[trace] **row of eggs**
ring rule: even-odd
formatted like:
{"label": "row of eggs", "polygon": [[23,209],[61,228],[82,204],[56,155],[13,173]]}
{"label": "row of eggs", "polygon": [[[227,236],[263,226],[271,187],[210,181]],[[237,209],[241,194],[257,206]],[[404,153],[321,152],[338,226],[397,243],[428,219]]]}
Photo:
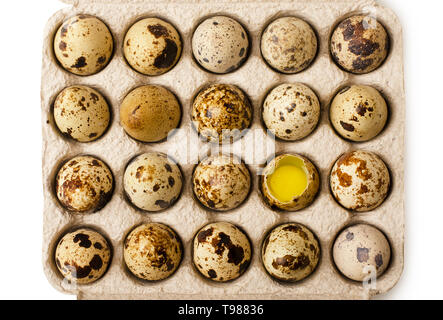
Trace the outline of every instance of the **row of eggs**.
{"label": "row of eggs", "polygon": [[[82,14],[66,20],[57,31],[54,40],[54,52],[58,61],[63,68],[72,73],[85,76],[94,74],[102,70],[110,61],[114,48],[113,36],[106,24],[96,17]],[[359,74],[371,72],[380,66],[387,57],[390,43],[388,35],[382,24],[372,17],[363,15],[356,15],[344,20],[335,28],[330,41],[330,49],[333,60],[345,71]],[[168,22],[154,17],[139,20],[128,29],[123,42],[123,53],[130,66],[140,73],[151,76],[160,75],[170,70],[177,64],[182,52],[182,40],[176,28]],[[246,61],[250,50],[250,41],[247,31],[238,21],[226,16],[213,16],[200,23],[192,35],[192,50],[195,60],[207,71],[221,74],[235,71]],[[315,32],[311,26],[303,20],[295,17],[283,17],[275,20],[266,27],[261,38],[261,52],[264,59],[272,68],[282,73],[291,74],[301,72],[310,66],[318,52],[318,40]]]}
{"label": "row of eggs", "polygon": [[[372,152],[357,150],[343,155],[335,162],[330,173],[330,188],[335,199],[346,209],[364,212],[372,210],[379,206],[387,197],[390,187],[390,178],[389,171],[382,159]],[[177,202],[183,189],[183,176],[179,165],[165,154],[156,152],[148,152],[140,155],[131,160],[125,168],[123,179],[124,196],[137,208],[147,212],[158,212],[169,208]],[[320,180],[318,171],[309,159],[295,154],[280,154],[270,161],[260,174],[259,188],[265,202],[270,208],[281,211],[298,211],[310,205],[314,200],[319,190]],[[193,193],[201,205],[210,210],[225,212],[235,209],[245,202],[251,190],[251,175],[247,166],[237,156],[224,154],[215,154],[203,159],[194,169],[192,176]],[[69,211],[75,213],[86,213],[100,211],[110,200],[114,190],[114,178],[110,169],[103,161],[91,156],[78,156],[66,161],[58,171],[55,182],[55,191],[58,201]]]}
{"label": "row of eggs", "polygon": [[[221,84],[212,84],[202,89],[195,98],[192,105],[191,116],[192,124],[202,138],[213,143],[233,142],[241,137],[252,124],[253,108],[246,94],[239,88],[233,85]],[[143,142],[157,142],[165,140],[171,131],[179,126],[182,115],[181,106],[176,96],[166,88],[156,85],[145,85],[132,90],[123,100],[120,107],[120,122],[127,134],[135,140]],[[315,130],[320,118],[321,106],[316,94],[306,85],[299,83],[285,84],[279,85],[269,92],[262,106],[262,115],[263,123],[274,136],[285,141],[295,141],[305,138]],[[353,85],[341,89],[332,100],[329,111],[330,121],[336,132],[344,138],[353,141],[367,141],[372,139],[384,129],[389,113],[386,101],[377,89],[364,85]],[[64,135],[81,142],[94,141],[103,135],[109,126],[111,116],[109,106],[105,98],[97,90],[84,86],[71,86],[63,90],[57,97],[54,103],[53,112],[56,125]]]}
{"label": "row of eggs", "polygon": [[[226,282],[239,278],[247,269],[252,259],[252,247],[248,237],[240,227],[227,222],[214,222],[203,227],[196,233],[192,242],[192,261],[194,266],[203,277],[218,282]],[[160,223],[145,223],[134,228],[124,239],[123,258],[128,271],[139,279],[146,281],[159,281],[168,278],[178,269],[183,257],[183,244],[176,232],[168,226]],[[291,222],[274,227],[265,237],[261,246],[261,257],[264,268],[271,277],[279,281],[294,282],[304,279],[314,272],[318,264],[321,253],[320,245],[315,234],[308,228],[302,224]],[[338,234],[333,246],[332,255],[336,267],[343,275],[352,280],[363,281],[381,276],[389,265],[391,254],[390,244],[385,235],[375,227],[365,224],[355,224],[347,227]],[[110,244],[100,233],[90,228],[79,228],[65,234],[59,241],[55,250],[55,262],[59,271],[69,283],[86,284],[92,283],[103,276],[111,263],[112,255]]]}

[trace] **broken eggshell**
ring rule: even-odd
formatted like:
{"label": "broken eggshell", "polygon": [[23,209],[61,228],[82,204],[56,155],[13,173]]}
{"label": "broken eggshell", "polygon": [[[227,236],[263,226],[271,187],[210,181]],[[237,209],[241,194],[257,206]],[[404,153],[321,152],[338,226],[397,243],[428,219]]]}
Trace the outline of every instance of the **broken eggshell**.
{"label": "broken eggshell", "polygon": [[[302,156],[294,154],[284,154],[279,155],[269,162],[262,172],[260,179],[260,188],[264,201],[270,208],[285,211],[297,211],[306,207],[312,203],[319,190],[320,180],[318,172],[315,166],[306,158]],[[279,200],[279,198],[272,189],[270,183],[270,179],[274,173],[278,173],[279,168],[286,165],[298,167],[304,174],[305,186],[299,195],[294,196],[289,199]],[[288,174],[281,174],[282,179],[288,178]],[[284,187],[285,191],[288,191],[288,187]],[[282,181],[283,184],[286,181]]]}

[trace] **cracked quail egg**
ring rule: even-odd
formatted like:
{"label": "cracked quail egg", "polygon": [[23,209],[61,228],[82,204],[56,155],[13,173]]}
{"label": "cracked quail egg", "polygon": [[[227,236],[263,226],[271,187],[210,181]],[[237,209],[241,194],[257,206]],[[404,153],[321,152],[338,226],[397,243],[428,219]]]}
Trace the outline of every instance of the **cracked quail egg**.
{"label": "cracked quail egg", "polygon": [[165,279],[171,276],[178,268],[182,259],[183,252],[182,243],[175,231],[165,225],[157,223],[147,223],[139,226],[132,230],[125,240],[124,249],[124,260],[130,272],[135,276],[140,279],[151,281],[157,281]]}
{"label": "cracked quail egg", "polygon": [[110,112],[108,104],[102,95],[97,91],[89,87],[83,86],[71,86],[63,90],[57,97],[54,104],[54,119],[57,126],[63,134],[71,138],[80,142],[90,142],[100,138],[107,129],[110,121]]}
{"label": "cracked quail egg", "polygon": [[382,276],[389,264],[391,256],[391,250],[389,242],[383,233],[375,227],[365,224],[358,224],[348,227],[342,231],[336,239],[333,248],[333,258],[336,266],[343,275],[355,281],[363,281],[370,278]]}
{"label": "cracked quail egg", "polygon": [[193,35],[192,42],[192,49],[195,58],[202,67],[211,72],[218,73],[228,73],[237,69],[246,61],[249,50],[249,42],[247,34],[242,25],[232,18],[224,16],[217,16],[206,19],[198,26]]}
{"label": "cracked quail egg", "polygon": [[55,255],[56,266],[60,272],[69,283],[86,284],[92,283],[102,277],[107,270],[111,260],[111,249],[106,239],[99,233],[93,230],[86,228],[82,228],[65,234],[58,243],[56,248]]}
{"label": "cracked quail egg", "polygon": [[279,280],[293,282],[301,280],[309,276],[315,269],[318,263],[320,255],[320,246],[314,234],[306,227],[297,223],[286,223],[275,228],[268,234],[264,241],[262,248],[262,260],[265,268],[271,276]]}
{"label": "cracked quail egg", "polygon": [[340,23],[333,33],[330,46],[333,59],[337,64],[347,71],[358,74],[368,73],[379,67],[384,61],[388,54],[390,44],[389,37],[383,25],[374,18],[369,16],[358,15],[346,19]]}
{"label": "cracked quail egg", "polygon": [[64,164],[59,171],[56,178],[55,187],[57,197],[62,205],[69,210],[75,212],[80,213],[95,212],[101,209],[108,203],[112,196],[114,184],[112,173],[107,165],[100,160],[91,156],[77,156]]}
{"label": "cracked quail egg", "polygon": [[330,185],[332,193],[336,200],[344,207],[348,209],[363,212],[372,210],[379,206],[386,198],[390,187],[390,175],[387,167],[381,158],[372,152],[362,151],[354,151],[342,155],[335,163],[331,171],[330,178]]}
{"label": "cracked quail egg", "polygon": [[213,281],[222,282],[233,280],[241,276],[249,266],[251,258],[251,245],[249,240],[245,233],[236,226],[227,222],[216,222],[207,225],[198,231],[193,241],[193,262],[197,270],[205,277]]}
{"label": "cracked quail egg", "polygon": [[283,154],[274,158],[264,169],[260,177],[260,186],[263,198],[266,204],[272,208],[287,211],[295,211],[303,209],[313,202],[319,189],[319,175],[315,166],[307,158],[294,154]]}
{"label": "cracked quail egg", "polygon": [[77,75],[87,76],[100,72],[109,62],[113,52],[113,38],[111,33],[106,24],[96,17],[82,14],[73,17],[65,21],[56,33],[54,40],[54,53],[61,66],[68,71]]}
{"label": "cracked quail egg", "polygon": [[202,137],[213,143],[232,143],[240,138],[245,134],[245,130],[249,128],[252,122],[252,108],[249,100],[242,90],[235,86],[222,84],[214,84],[201,90],[193,102],[191,118],[194,127]]}
{"label": "cracked quail egg", "polygon": [[183,178],[180,170],[176,163],[175,163],[164,154],[162,153],[151,152],[140,155],[131,161],[127,167],[124,174],[124,188],[125,192],[132,204],[141,209],[152,212],[160,211],[169,208],[176,202],[180,195],[183,184]]}
{"label": "cracked quail egg", "polygon": [[266,126],[275,136],[283,140],[290,141],[294,141],[302,139],[309,135],[316,128],[320,115],[320,103],[315,93],[308,87],[300,83],[293,84],[282,84],[272,90],[268,95],[263,105],[263,119]]}
{"label": "cracked quail egg", "polygon": [[333,126],[338,133],[345,138],[354,141],[367,141],[378,135],[384,129],[388,115],[388,108],[385,100],[377,90],[368,86],[358,85],[354,85],[343,89],[336,95],[331,104],[330,111],[330,119]]}
{"label": "cracked quail egg", "polygon": [[181,108],[179,103],[174,94],[164,87],[153,85],[146,85],[137,88],[130,92],[124,99],[121,105],[120,112],[120,120],[121,124],[128,135],[137,140],[143,142],[158,142],[167,138],[169,133],[179,125],[181,118]]}
{"label": "cracked quail egg", "polygon": [[243,162],[235,156],[221,154],[210,156],[200,162],[194,171],[192,180],[193,184],[193,190],[196,197],[202,205],[210,209],[218,211],[228,211],[236,208],[244,202],[249,193],[251,185],[251,179],[249,170]]}
{"label": "cracked quail egg", "polygon": [[179,60],[182,50],[182,44],[180,36],[174,26],[167,22],[157,18],[146,18],[135,23],[128,31],[124,40],[124,55],[130,65],[139,72],[146,75],[153,76],[163,74],[173,68]]}
{"label": "cracked quail egg", "polygon": [[261,50],[263,57],[270,66],[280,72],[290,74],[301,72],[310,66],[314,59],[317,53],[317,37],[314,31],[310,25],[301,19],[294,17],[282,17],[272,22],[264,31],[261,40]]}

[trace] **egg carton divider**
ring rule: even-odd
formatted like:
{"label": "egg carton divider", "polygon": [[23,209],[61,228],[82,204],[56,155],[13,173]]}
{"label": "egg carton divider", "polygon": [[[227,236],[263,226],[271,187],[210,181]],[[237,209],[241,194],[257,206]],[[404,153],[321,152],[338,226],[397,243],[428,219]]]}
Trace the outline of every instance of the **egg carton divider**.
{"label": "egg carton divider", "polygon": [[[391,11],[370,0],[316,0],[306,1],[250,0],[246,1],[110,0],[63,0],[73,6],[57,12],[47,23],[43,45],[42,88],[44,217],[43,261],[45,272],[52,285],[60,291],[77,295],[79,299],[95,298],[172,299],[330,299],[342,298],[366,299],[376,294],[387,292],[399,280],[403,267],[404,218],[404,130],[405,108],[403,80],[403,55],[402,32],[399,21]],[[201,87],[218,82],[238,85],[250,98],[254,111],[252,129],[263,129],[260,112],[264,98],[271,88],[285,82],[301,82],[311,87],[318,96],[321,104],[321,119],[314,133],[301,141],[292,143],[276,141],[276,152],[293,152],[307,156],[318,168],[321,181],[321,190],[314,203],[304,210],[293,213],[276,213],[264,205],[260,197],[256,175],[259,165],[249,166],[253,179],[253,188],[245,205],[228,213],[218,214],[203,209],[193,198],[190,180],[194,165],[181,163],[183,159],[177,159],[184,173],[185,183],[181,198],[172,208],[157,214],[143,213],[129,205],[123,196],[122,178],[125,166],[131,158],[140,153],[151,151],[167,152],[177,147],[168,141],[157,144],[141,144],[128,137],[119,123],[119,109],[121,101],[131,89],[144,84],[158,84],[166,87],[176,94],[182,106],[181,128],[190,127],[190,109],[193,97]],[[332,165],[341,154],[357,148],[375,152],[383,158],[391,171],[392,189],[385,203],[371,212],[360,214],[350,213],[335,202],[329,190],[328,177]],[[243,227],[253,244],[253,256],[247,272],[235,281],[223,284],[209,282],[197,273],[192,266],[190,246],[194,235],[203,225],[215,221],[228,221]],[[52,42],[56,30],[67,17],[85,12],[103,19],[113,33],[115,46],[112,59],[105,69],[95,75],[84,77],[76,76],[65,71],[56,62],[52,49]],[[329,39],[333,29],[339,21],[353,13],[368,12],[374,12],[386,28],[392,41],[389,56],[382,66],[369,74],[355,75],[344,72],[335,65],[329,54]],[[388,270],[378,279],[377,290],[366,292],[360,284],[346,279],[336,270],[331,257],[332,244],[339,231],[348,225],[358,222],[365,222],[380,228],[387,236],[391,244],[393,257]],[[184,246],[184,258],[177,272],[168,279],[153,283],[142,283],[127,273],[123,260],[123,241],[128,232],[135,226],[148,221],[159,222],[169,225],[179,234]],[[289,221],[299,222],[309,227],[318,237],[322,251],[320,262],[315,272],[308,278],[296,284],[283,284],[272,279],[267,275],[260,260],[261,244],[266,233],[274,226]],[[95,155],[109,165],[115,179],[115,189],[111,201],[99,212],[86,215],[72,215],[59,204],[52,189],[57,168],[63,161],[79,154]],[[350,83],[372,85],[379,89],[387,99],[391,113],[388,125],[380,135],[369,142],[353,143],[340,139],[329,124],[328,109],[334,93],[340,88]],[[249,58],[243,66],[235,72],[224,75],[211,74],[201,69],[193,58],[190,45],[193,31],[202,18],[216,14],[223,13],[238,19],[246,29],[252,42]],[[182,36],[184,49],[178,64],[169,72],[161,76],[149,77],[139,74],[128,65],[123,56],[122,43],[126,31],[139,17],[160,16],[171,22]],[[91,226],[102,232],[110,241],[113,248],[113,260],[105,276],[93,284],[80,286],[76,289],[67,288],[54,264],[53,253],[57,241],[63,233],[74,226]],[[293,14],[308,21],[317,33],[319,44],[318,53],[311,67],[299,74],[286,75],[275,72],[262,59],[259,47],[260,36],[267,24],[275,18]],[[112,110],[111,124],[105,135],[95,142],[85,144],[70,141],[58,132],[51,114],[51,108],[57,94],[65,87],[78,84],[90,86],[99,90],[108,101]]]}

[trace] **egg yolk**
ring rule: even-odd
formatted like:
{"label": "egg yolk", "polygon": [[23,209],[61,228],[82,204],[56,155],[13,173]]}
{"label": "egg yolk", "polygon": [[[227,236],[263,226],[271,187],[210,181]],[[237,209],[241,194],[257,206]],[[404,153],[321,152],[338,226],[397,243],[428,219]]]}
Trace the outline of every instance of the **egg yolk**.
{"label": "egg yolk", "polygon": [[301,159],[291,157],[291,159],[283,159],[271,175],[267,177],[267,184],[272,195],[280,202],[289,202],[303,194],[308,184],[307,177],[303,162]]}

